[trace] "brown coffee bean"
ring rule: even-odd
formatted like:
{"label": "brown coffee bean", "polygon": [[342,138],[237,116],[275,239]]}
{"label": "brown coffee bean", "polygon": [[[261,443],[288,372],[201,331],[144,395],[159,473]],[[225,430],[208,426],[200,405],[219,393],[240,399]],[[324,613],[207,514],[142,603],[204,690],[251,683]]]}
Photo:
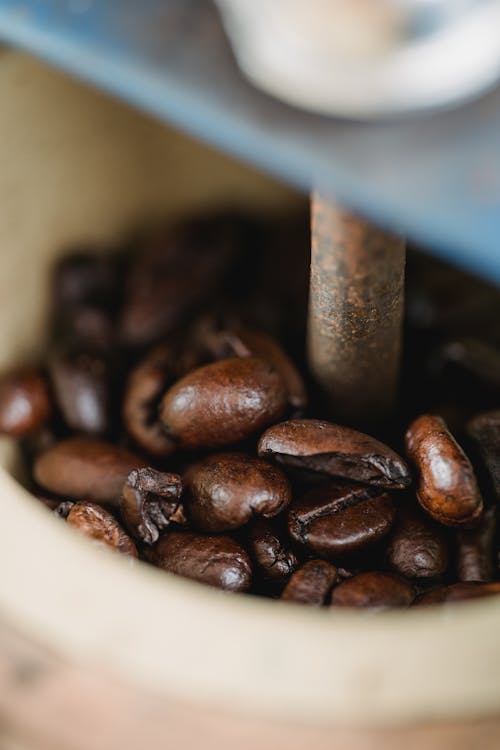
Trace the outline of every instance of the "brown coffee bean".
{"label": "brown coffee bean", "polygon": [[174,353],[171,347],[161,346],[156,348],[134,368],[128,380],[123,401],[123,420],[128,433],[135,442],[139,446],[150,455],[159,458],[168,456],[175,450],[176,444],[165,432],[158,416],[158,405],[167,388],[175,377]]}
{"label": "brown coffee bean", "polygon": [[173,332],[190,319],[219,292],[236,255],[237,227],[230,216],[217,216],[197,218],[159,232],[147,239],[130,268],[125,286],[125,298],[120,321],[120,335],[123,342],[131,346],[141,346],[156,342]]}
{"label": "brown coffee bean", "polygon": [[115,295],[118,281],[116,259],[108,254],[104,255],[77,250],[61,259],[53,271],[53,298],[56,304],[66,308],[84,303],[108,305]]}
{"label": "brown coffee bean", "polygon": [[49,369],[51,380],[56,402],[68,427],[75,431],[92,435],[99,435],[108,432],[111,426],[110,407],[110,381],[109,368],[104,358],[86,353],[76,354],[59,354],[53,357]]}
{"label": "brown coffee bean", "polygon": [[481,413],[469,421],[467,425],[467,433],[473,440],[480,456],[481,461],[488,475],[490,482],[496,501],[500,503],[500,410]]}
{"label": "brown coffee bean", "polygon": [[228,536],[206,536],[189,532],[171,531],[163,535],[152,549],[151,563],[169,572],[196,580],[196,581],[230,591],[245,591],[250,587],[252,579],[252,567],[247,552],[234,540]]}
{"label": "brown coffee bean", "polygon": [[148,544],[152,544],[158,540],[160,530],[165,529],[173,521],[184,521],[183,509],[181,504],[182,484],[181,477],[177,474],[157,471],[151,468],[140,468],[132,471],[127,478],[123,488],[120,505],[121,515],[126,526],[132,535]]}
{"label": "brown coffee bean", "polygon": [[470,530],[458,530],[456,544],[456,563],[458,580],[462,582],[472,581],[481,582],[490,582],[493,578],[493,548],[497,525],[497,507],[491,507],[486,509],[478,527]]}
{"label": "brown coffee bean", "polygon": [[76,529],[85,536],[102,545],[112,549],[137,558],[138,554],[135,544],[111,514],[99,505],[91,502],[70,503],[66,502],[61,504],[56,511],[57,515],[66,519],[67,523]]}
{"label": "brown coffee bean", "polygon": [[445,373],[449,376],[450,365],[469,376],[477,386],[490,388],[494,391],[500,391],[500,351],[487,343],[476,339],[466,338],[447,343],[440,353],[442,362],[445,367]]}
{"label": "brown coffee bean", "polygon": [[263,332],[251,329],[239,328],[235,331],[225,330],[211,334],[211,346],[219,358],[236,356],[243,357],[256,357],[269,363],[281,376],[286,387],[288,395],[288,402],[293,409],[302,410],[307,406],[307,393],[304,382],[296,366],[277,342],[270,336]]}
{"label": "brown coffee bean", "polygon": [[303,497],[293,502],[288,511],[288,528],[292,539],[315,555],[336,561],[372,547],[388,534],[394,522],[396,515],[395,504],[390,496],[374,488],[334,481],[330,481],[306,492]]}
{"label": "brown coffee bean", "polygon": [[143,459],[124,449],[108,443],[88,438],[75,437],[59,442],[36,458],[34,466],[34,475],[37,482],[46,489],[57,494],[79,500],[89,500],[99,503],[106,503],[118,507],[123,485],[130,472],[135,468],[140,468],[146,465]]}
{"label": "brown coffee bean", "polygon": [[160,405],[160,417],[169,435],[183,447],[192,449],[224,446],[242,441],[281,417],[286,407],[287,397],[285,386],[279,374],[268,364],[258,359],[251,358],[245,359],[232,358],[219,361],[196,369],[177,382],[165,395]]}
{"label": "brown coffee bean", "polygon": [[106,355],[116,346],[116,325],[112,315],[108,309],[89,303],[81,303],[65,309],[57,318],[57,329],[60,339],[85,351],[102,353]]}
{"label": "brown coffee bean", "polygon": [[453,584],[449,586],[441,587],[425,593],[415,600],[414,606],[456,602],[470,599],[479,598],[500,594],[500,582],[489,583],[475,582],[470,581]]}
{"label": "brown coffee bean", "polygon": [[249,525],[247,536],[247,546],[254,563],[256,571],[264,581],[276,584],[281,584],[285,582],[297,567],[298,563],[297,557],[291,548],[290,544],[282,530],[273,522],[261,519],[257,519]]}
{"label": "brown coffee bean", "polygon": [[408,581],[391,574],[373,571],[360,573],[345,580],[334,589],[332,596],[332,606],[338,606],[362,608],[377,608],[408,607],[412,603],[415,593],[413,587]]}
{"label": "brown coffee bean", "polygon": [[453,335],[475,335],[491,332],[496,334],[494,321],[499,302],[499,293],[497,288],[450,265],[419,252],[409,252],[408,257],[406,300],[406,313],[411,325],[426,332]]}
{"label": "brown coffee bean", "polygon": [[16,438],[22,438],[34,433],[41,428],[48,419],[51,413],[51,404],[46,380],[40,372],[33,368],[26,367],[6,373],[0,377],[0,433]]}
{"label": "brown coffee bean", "polygon": [[306,388],[302,377],[295,365],[286,353],[273,338],[262,332],[249,329],[241,329],[238,334],[243,344],[247,346],[253,356],[269,362],[282,377],[287,389],[289,403],[292,408],[298,410],[303,410],[307,405],[308,400]]}
{"label": "brown coffee bean", "polygon": [[407,506],[401,508],[398,512],[397,524],[388,542],[386,557],[387,564],[393,571],[406,577],[420,579],[437,577],[445,573],[447,569],[449,560],[449,543],[443,529],[433,522],[416,508]]}
{"label": "brown coffee bean", "polygon": [[338,579],[337,569],[330,564],[322,560],[312,560],[307,562],[294,572],[284,589],[281,596],[281,600],[317,606],[322,606],[326,603],[329,594]]}
{"label": "brown coffee bean", "polygon": [[259,442],[258,450],[260,456],[270,456],[281,463],[373,485],[395,489],[409,486],[411,479],[408,468],[403,459],[390,448],[374,438],[346,427],[315,419],[303,419],[286,421],[269,428],[262,436]]}
{"label": "brown coffee bean", "polygon": [[420,476],[417,497],[423,509],[439,522],[449,526],[470,526],[478,521],[483,511],[483,502],[472,467],[468,459],[449,431],[441,418],[429,415],[424,415],[415,420],[410,426],[406,434],[406,445],[408,454],[415,464]]}
{"label": "brown coffee bean", "polygon": [[191,521],[202,531],[219,532],[238,528],[257,515],[269,518],[278,514],[289,505],[291,498],[291,487],[286,477],[281,470],[265,461],[242,453],[222,453],[209,456],[189,468],[184,477],[187,490],[186,503],[186,510]]}

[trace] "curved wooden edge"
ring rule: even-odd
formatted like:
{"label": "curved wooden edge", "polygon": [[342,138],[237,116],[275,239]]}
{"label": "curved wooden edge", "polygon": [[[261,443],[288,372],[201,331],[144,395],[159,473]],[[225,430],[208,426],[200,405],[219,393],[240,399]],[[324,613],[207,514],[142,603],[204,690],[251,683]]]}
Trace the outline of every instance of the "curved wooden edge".
{"label": "curved wooden edge", "polygon": [[257,747],[269,750],[303,750],[308,746],[317,750],[401,750],[477,750],[496,750],[500,745],[500,717],[468,722],[438,723],[394,729],[359,729],[305,726],[294,723],[279,723],[226,714],[197,705],[168,700],[117,680],[101,670],[72,664],[20,635],[4,621],[0,621],[0,747],[4,750],[127,750],[165,748],[192,750],[202,742],[204,750],[218,750],[236,747],[240,750],[253,750]]}

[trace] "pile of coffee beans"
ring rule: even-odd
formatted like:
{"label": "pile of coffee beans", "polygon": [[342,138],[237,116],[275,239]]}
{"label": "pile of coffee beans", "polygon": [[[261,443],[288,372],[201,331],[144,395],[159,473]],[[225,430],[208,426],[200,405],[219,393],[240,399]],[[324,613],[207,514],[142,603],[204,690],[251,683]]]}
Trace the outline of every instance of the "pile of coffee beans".
{"label": "pile of coffee beans", "polygon": [[315,606],[386,608],[450,602],[500,593],[498,506],[500,499],[500,349],[496,323],[500,302],[495,289],[420,254],[410,254],[403,373],[398,411],[391,423],[359,429],[337,423],[308,374],[303,353],[306,312],[308,241],[306,222],[271,227],[236,213],[219,213],[157,228],[112,251],[72,250],[55,266],[52,282],[52,326],[43,364],[18,367],[0,378],[0,432],[18,439],[26,460],[28,484],[34,495],[59,518],[102,546],[176,574],[232,592],[245,592]]}

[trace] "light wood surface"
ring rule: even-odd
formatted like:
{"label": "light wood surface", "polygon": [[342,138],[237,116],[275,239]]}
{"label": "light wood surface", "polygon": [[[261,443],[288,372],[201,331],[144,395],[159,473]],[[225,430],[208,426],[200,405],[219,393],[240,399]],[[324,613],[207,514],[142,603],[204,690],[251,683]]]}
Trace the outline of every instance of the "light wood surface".
{"label": "light wood surface", "polygon": [[[500,747],[499,721],[479,718],[500,713],[500,601],[488,600],[443,610],[365,615],[320,611],[218,592],[94,549],[30,498],[10,475],[16,457],[10,442],[0,443],[0,515],[3,529],[0,561],[0,750],[109,750],[148,747],[242,749],[293,750],[306,747],[380,750],[394,747],[466,750]],[[47,306],[46,279],[52,259],[74,241],[111,241],[135,224],[222,200],[236,199],[264,210],[277,210],[298,200],[295,195],[225,159],[18,54],[8,52],[0,59],[0,89],[5,106],[0,109],[0,236],[2,263],[0,270],[0,366],[35,355],[42,348]]]}

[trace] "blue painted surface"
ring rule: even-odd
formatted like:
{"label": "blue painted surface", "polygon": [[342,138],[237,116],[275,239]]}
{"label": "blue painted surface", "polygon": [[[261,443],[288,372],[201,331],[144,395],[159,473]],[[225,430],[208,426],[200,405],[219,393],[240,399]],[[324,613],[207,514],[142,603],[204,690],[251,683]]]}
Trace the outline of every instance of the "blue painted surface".
{"label": "blue painted surface", "polygon": [[239,73],[215,11],[208,0],[51,0],[0,0],[0,38],[19,46],[230,153],[306,190],[314,183],[325,186],[347,204],[431,247],[434,251],[500,283],[500,88],[453,112],[433,113],[393,122],[359,123],[309,114],[279,102],[255,90]]}

